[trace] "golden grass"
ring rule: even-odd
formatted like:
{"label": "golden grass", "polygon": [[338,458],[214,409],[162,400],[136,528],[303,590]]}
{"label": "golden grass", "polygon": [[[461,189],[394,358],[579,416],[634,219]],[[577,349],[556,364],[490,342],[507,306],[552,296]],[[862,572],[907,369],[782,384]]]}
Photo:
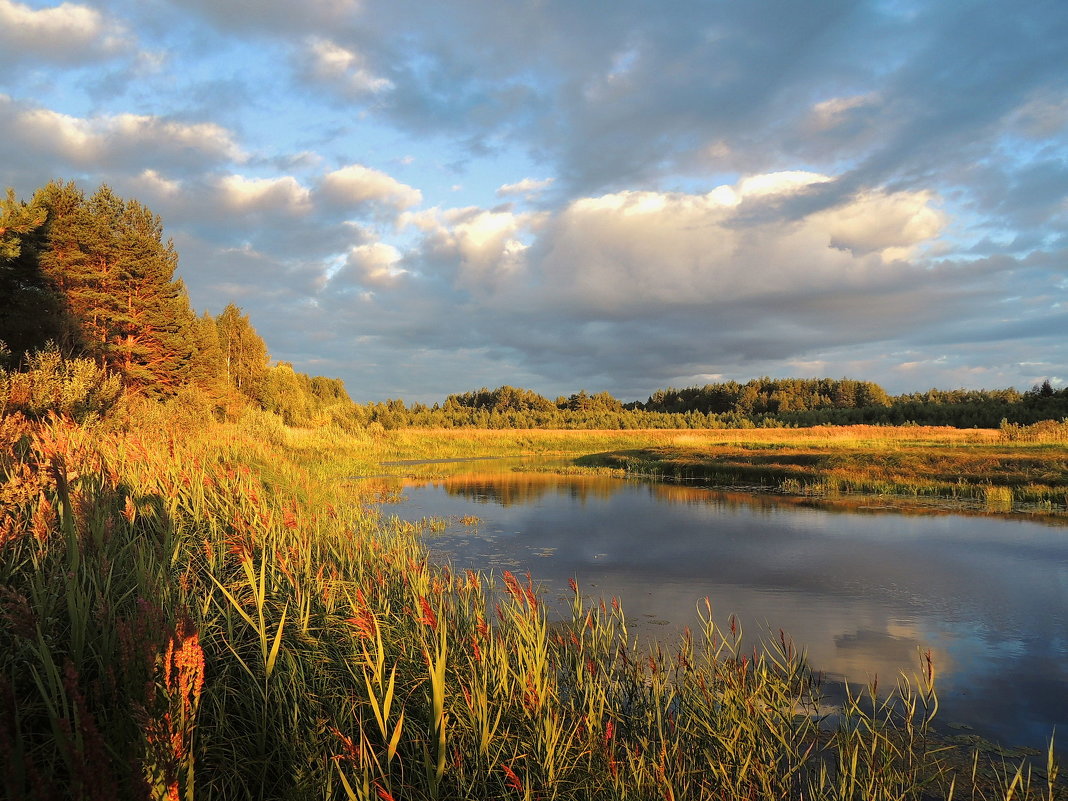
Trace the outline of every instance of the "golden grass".
{"label": "golden grass", "polygon": [[801,654],[783,634],[755,647],[733,626],[720,630],[706,609],[694,634],[673,645],[642,648],[631,638],[623,608],[573,592],[573,619],[552,628],[531,579],[454,573],[431,562],[419,534],[441,521],[408,526],[381,519],[376,505],[385,485],[341,481],[353,468],[382,458],[483,455],[499,450],[587,452],[616,443],[681,447],[648,432],[383,432],[347,438],[336,431],[291,430],[257,414],[234,426],[181,427],[149,415],[125,432],[0,416],[0,796],[11,799],[383,799],[825,799],[1031,799],[1063,797],[1051,754],[1045,774],[1011,762],[988,786],[953,768],[930,737],[929,723],[938,705],[931,663],[891,695],[854,692],[835,721],[822,719],[819,694]]}
{"label": "golden grass", "polygon": [[1011,511],[1023,505],[1044,512],[1063,514],[1068,502],[1068,444],[1004,440],[997,431],[979,429],[846,427],[840,429],[778,430],[715,432],[635,449],[618,449],[586,458],[583,463],[623,468],[635,475],[705,481],[713,484],[754,486],[798,494],[825,494],[829,492],[853,492],[985,501],[987,510]]}

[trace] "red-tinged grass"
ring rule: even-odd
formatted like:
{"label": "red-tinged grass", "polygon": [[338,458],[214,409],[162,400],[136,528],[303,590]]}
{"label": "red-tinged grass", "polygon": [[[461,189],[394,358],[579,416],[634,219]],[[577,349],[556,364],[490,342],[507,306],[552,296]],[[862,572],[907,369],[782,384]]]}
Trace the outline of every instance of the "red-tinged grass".
{"label": "red-tinged grass", "polygon": [[[382,433],[347,439],[336,432],[294,431],[260,414],[238,424],[182,430],[155,412],[124,430],[0,417],[0,796],[5,798],[226,799],[804,799],[1053,798],[1059,794],[1052,757],[1044,770],[1010,764],[988,785],[953,766],[929,735],[937,700],[930,663],[889,697],[874,689],[851,696],[834,721],[824,718],[818,689],[797,649],[781,634],[754,648],[735,626],[720,631],[706,607],[695,632],[672,647],[641,648],[630,638],[622,606],[585,598],[574,585],[572,621],[550,627],[532,578],[504,575],[502,587],[480,572],[456,573],[431,563],[420,537],[428,525],[408,527],[378,516],[375,488],[338,480],[384,455],[539,450],[586,452],[606,443],[650,445],[680,443],[627,432],[492,432],[463,443],[469,432]],[[898,448],[905,440],[877,430],[862,436]],[[859,440],[824,431],[821,442]]]}

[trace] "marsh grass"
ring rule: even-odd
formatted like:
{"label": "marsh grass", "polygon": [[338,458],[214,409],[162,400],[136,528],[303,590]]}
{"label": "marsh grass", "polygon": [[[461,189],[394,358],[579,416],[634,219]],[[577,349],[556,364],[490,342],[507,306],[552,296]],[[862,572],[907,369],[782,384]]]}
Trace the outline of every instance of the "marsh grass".
{"label": "marsh grass", "polygon": [[[695,630],[673,646],[641,646],[631,640],[622,606],[573,592],[571,621],[551,627],[531,577],[458,574],[431,563],[420,536],[435,524],[407,526],[378,514],[381,486],[337,479],[385,456],[456,452],[462,442],[453,435],[373,432],[349,439],[333,431],[292,430],[255,415],[235,425],[178,429],[153,410],[121,432],[53,418],[34,423],[13,415],[0,418],[0,782],[3,798],[150,799],[804,799],[1053,798],[1059,791],[1036,771],[1011,763],[985,784],[953,766],[928,734],[938,701],[930,662],[888,694],[873,687],[852,696],[836,716],[825,718],[818,687],[800,651],[781,633],[751,644],[736,626],[716,627],[710,604],[701,610]],[[497,448],[579,450],[593,443],[633,444],[632,434],[530,436],[494,433],[462,446],[466,454]]]}
{"label": "marsh grass", "polygon": [[837,432],[778,430],[758,432],[771,439],[757,442],[735,441],[713,436],[700,443],[693,441],[634,449],[622,449],[582,457],[580,464],[626,470],[629,475],[707,483],[722,486],[745,486],[801,495],[832,495],[839,492],[972,501],[989,511],[1006,512],[1019,509],[1062,514],[1068,511],[1068,445],[1054,443],[1049,432],[1030,436],[1025,428],[1009,437],[996,431],[908,428],[900,430],[871,427],[849,427]]}

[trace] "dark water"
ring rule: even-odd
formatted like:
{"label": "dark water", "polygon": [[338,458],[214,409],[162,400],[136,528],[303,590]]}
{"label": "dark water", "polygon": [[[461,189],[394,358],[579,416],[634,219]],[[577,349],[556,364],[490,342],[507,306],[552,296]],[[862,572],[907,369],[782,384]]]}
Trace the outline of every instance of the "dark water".
{"label": "dark water", "polygon": [[566,593],[568,577],[576,577],[586,595],[620,598],[637,636],[668,641],[697,620],[697,605],[707,595],[719,622],[736,613],[749,639],[782,628],[808,651],[810,665],[833,679],[892,684],[900,673],[917,674],[922,649],[932,650],[938,674],[941,723],[1008,743],[1044,748],[1054,727],[1068,737],[1068,527],[994,517],[906,512],[857,504],[848,511],[818,508],[795,499],[590,477],[512,471],[510,463],[501,461],[451,466],[458,473],[432,481],[405,481],[406,501],[389,509],[402,518],[479,516],[476,526],[456,524],[427,542],[459,568],[529,570],[551,599]]}

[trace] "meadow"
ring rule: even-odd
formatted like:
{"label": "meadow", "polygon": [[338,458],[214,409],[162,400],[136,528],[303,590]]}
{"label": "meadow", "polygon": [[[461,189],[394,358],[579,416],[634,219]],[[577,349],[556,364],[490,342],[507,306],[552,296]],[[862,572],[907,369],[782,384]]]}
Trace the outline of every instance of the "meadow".
{"label": "meadow", "polygon": [[[234,423],[211,423],[149,403],[106,421],[0,416],[0,787],[4,798],[301,799],[960,799],[1064,798],[1052,750],[1035,764],[973,756],[939,742],[929,728],[937,709],[937,665],[923,659],[893,687],[857,687],[842,709],[827,709],[801,649],[783,632],[763,642],[748,639],[734,624],[718,628],[708,608],[695,613],[695,629],[676,643],[637,645],[627,632],[626,609],[573,588],[571,621],[549,624],[533,577],[454,571],[430,561],[419,528],[382,517],[375,483],[350,478],[379,472],[380,461],[536,453],[586,455],[639,453],[641,471],[681,454],[698,466],[726,455],[822,456],[877,461],[896,455],[902,476],[924,453],[975,469],[960,475],[981,487],[1009,455],[1063,465],[1062,446],[982,431],[901,429],[606,432],[293,429],[266,412],[247,411]],[[786,479],[809,482],[832,472],[820,463]],[[1028,475],[1024,486],[1061,481]]]}

